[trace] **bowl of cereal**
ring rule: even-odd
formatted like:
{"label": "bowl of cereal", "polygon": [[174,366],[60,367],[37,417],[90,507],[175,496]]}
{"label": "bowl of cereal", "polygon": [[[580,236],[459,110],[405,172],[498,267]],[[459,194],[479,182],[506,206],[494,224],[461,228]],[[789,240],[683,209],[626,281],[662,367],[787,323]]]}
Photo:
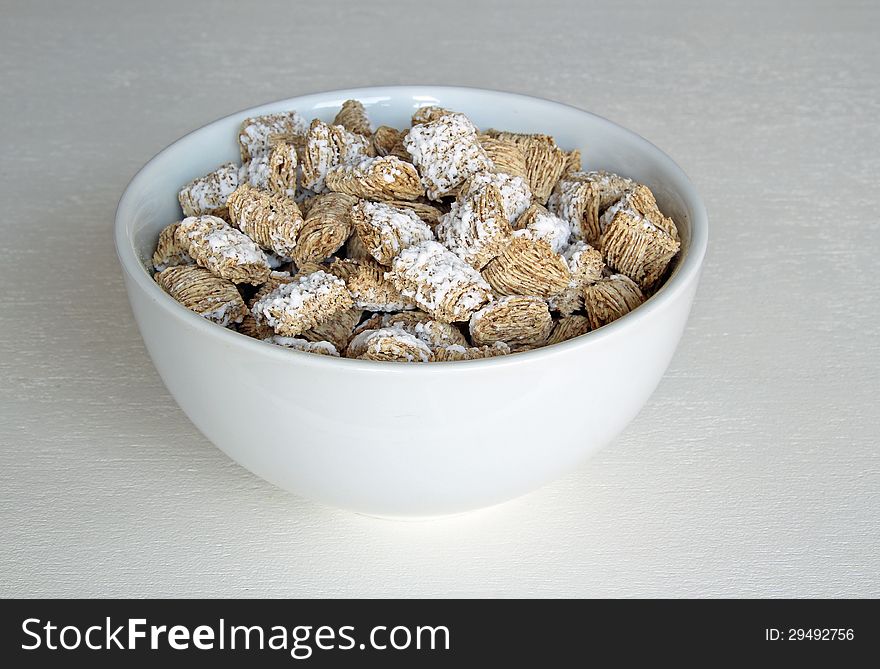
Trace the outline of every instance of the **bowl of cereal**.
{"label": "bowl of cereal", "polygon": [[641,137],[605,119],[561,103],[491,90],[435,86],[394,86],[324,92],[271,103],[214,121],[171,144],[142,168],[127,187],[116,211],[115,240],[131,307],[150,357],[169,391],[197,429],[233,460],[270,483],[321,503],[381,517],[416,518],[460,513],[510,500],[557,478],[613,440],[637,414],[660,380],[679,342],[697,287],[708,238],[706,209],[689,179],[669,157]]}

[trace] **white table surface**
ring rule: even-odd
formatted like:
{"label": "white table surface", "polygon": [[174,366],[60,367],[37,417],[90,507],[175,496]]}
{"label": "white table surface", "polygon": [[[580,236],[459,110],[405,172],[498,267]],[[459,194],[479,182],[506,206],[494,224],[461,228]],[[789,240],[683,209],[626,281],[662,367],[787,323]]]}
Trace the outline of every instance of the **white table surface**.
{"label": "white table surface", "polygon": [[[0,2],[0,209],[2,294],[0,298],[0,596],[878,596],[880,481],[877,402],[880,326],[877,275],[880,82],[880,9],[875,2],[736,2],[725,8],[702,2],[435,2],[239,2]],[[710,249],[696,304],[676,358],[650,402],[619,440],[580,469],[538,492],[490,510],[431,523],[392,523],[325,508],[273,488],[229,461],[197,432],[170,398],[148,359],[127,304],[110,234],[116,202],[132,174],[165,144],[215,118],[265,101],[337,87],[420,82],[486,86],[553,98],[596,112],[640,133],[675,157],[705,196],[711,219]]]}

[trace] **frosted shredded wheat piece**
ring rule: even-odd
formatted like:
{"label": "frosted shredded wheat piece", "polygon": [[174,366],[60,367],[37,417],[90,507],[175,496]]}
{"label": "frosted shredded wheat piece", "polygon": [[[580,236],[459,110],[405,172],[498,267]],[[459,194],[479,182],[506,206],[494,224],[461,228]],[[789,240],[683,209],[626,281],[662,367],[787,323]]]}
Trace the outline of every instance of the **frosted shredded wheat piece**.
{"label": "frosted shredded wheat piece", "polygon": [[584,305],[583,297],[585,288],[603,277],[605,266],[601,253],[584,242],[575,242],[564,252],[563,257],[571,273],[571,279],[568,286],[560,293],[550,299],[550,307],[564,316],[568,316],[576,311],[583,309]]}
{"label": "frosted shredded wheat piece", "polygon": [[558,182],[548,203],[548,209],[555,214],[570,221],[574,238],[598,246],[601,232],[599,217],[612,203],[618,200],[629,190],[636,186],[633,181],[612,173],[597,171],[593,172],[576,172],[568,174]]}
{"label": "frosted shredded wheat piece", "polygon": [[434,350],[434,362],[441,362],[484,359],[510,354],[512,349],[504,342],[498,341],[491,345],[477,346],[473,347],[462,345],[450,345],[438,348]]}
{"label": "frosted shredded wheat piece", "polygon": [[671,260],[679,252],[680,244],[674,222],[660,213],[653,195],[646,186],[638,186],[626,194],[606,211],[600,222],[602,230],[600,247],[607,263],[611,268],[628,276],[638,283],[642,290],[650,290],[663,276]]}
{"label": "frosted shredded wheat piece", "polygon": [[359,161],[336,166],[329,170],[326,177],[326,185],[331,191],[347,193],[362,198],[385,200],[389,199],[416,200],[424,194],[416,168],[411,164],[393,156],[366,158]]}
{"label": "frosted shredded wheat piece", "polygon": [[298,158],[296,149],[293,144],[286,142],[278,142],[269,154],[267,169],[267,187],[270,191],[281,194],[292,199],[296,194]]}
{"label": "frosted shredded wheat piece", "polygon": [[545,301],[535,296],[506,296],[492,302],[473,314],[469,323],[469,330],[473,344],[480,346],[502,341],[509,345],[512,351],[526,350],[544,345],[549,336],[553,326],[553,321]]}
{"label": "frosted shredded wheat piece", "polygon": [[486,135],[479,135],[478,139],[485,152],[494,165],[495,171],[528,180],[528,174],[525,153],[520,145],[512,141],[499,139]]}
{"label": "frosted shredded wheat piece", "polygon": [[363,315],[362,309],[350,308],[337,311],[333,317],[303,332],[300,336],[310,341],[329,341],[340,351],[344,351],[351,338],[354,329]]}
{"label": "frosted shredded wheat piece", "polygon": [[326,341],[311,341],[302,338],[274,335],[265,339],[266,342],[299,351],[336,357],[340,356],[339,352],[332,342]]}
{"label": "frosted shredded wheat piece", "polygon": [[317,196],[312,202],[299,233],[296,246],[293,251],[293,259],[299,265],[309,261],[315,262],[324,260],[338,251],[350,236],[352,232],[351,210],[357,201],[355,197],[342,193],[327,193]]}
{"label": "frosted shredded wheat piece", "polygon": [[391,281],[385,278],[386,268],[371,259],[362,261],[337,259],[331,265],[328,271],[344,281],[351,295],[356,308],[369,311],[393,312],[415,308],[411,301],[402,297],[400,293]]}
{"label": "frosted shredded wheat piece", "polygon": [[175,222],[165,227],[160,233],[156,249],[152,258],[152,262],[154,269],[158,272],[173,266],[194,264],[194,261],[187,251],[185,247],[180,244],[176,238],[176,233],[179,226],[179,222]]}
{"label": "frosted shredded wheat piece", "polygon": [[506,131],[502,131],[492,128],[485,131],[486,135],[492,138],[503,141],[511,142],[521,147],[525,148],[533,144],[543,143],[552,146],[556,146],[555,139],[550,135],[539,133],[530,133]]}
{"label": "frosted shredded wheat piece", "polygon": [[405,298],[412,299],[416,305],[436,319],[446,323],[467,320],[471,315],[491,298],[491,287],[477,271],[436,241],[425,241],[418,245],[405,248],[392,262],[392,269],[387,275]]}
{"label": "frosted shredded wheat piece", "polygon": [[337,114],[333,121],[333,125],[343,126],[348,132],[359,134],[365,137],[370,137],[372,133],[371,125],[367,114],[363,104],[357,100],[346,100],[342,105],[340,110]]}
{"label": "frosted shredded wheat piece", "polygon": [[308,191],[309,195],[303,195],[303,193],[298,193],[296,200],[304,219],[307,217],[313,205],[317,201],[320,196],[319,194],[315,194]]}
{"label": "frosted shredded wheat piece", "polygon": [[541,142],[532,142],[526,150],[526,162],[528,179],[532,190],[534,201],[541,203],[545,203],[562,175],[567,163],[567,155],[557,146]]}
{"label": "frosted shredded wheat piece", "polygon": [[232,163],[226,163],[207,175],[195,179],[179,190],[178,199],[185,217],[208,215],[217,216],[221,218],[226,218],[226,203],[228,196],[239,186],[239,171],[237,166]]}
{"label": "frosted shredded wheat piece", "polygon": [[569,173],[582,171],[582,159],[581,152],[576,149],[566,153],[566,161],[563,170],[563,177]]}
{"label": "frosted shredded wheat piece", "polygon": [[257,244],[248,236],[219,218],[212,216],[187,217],[179,225],[176,232],[176,239],[181,246],[185,248],[198,265],[206,268],[216,275],[234,282],[256,285],[264,283],[270,272],[266,256]]}
{"label": "frosted shredded wheat piece", "polygon": [[[310,341],[329,341],[340,351],[345,349],[355,327],[359,323],[363,310],[352,308],[339,311],[331,318],[301,333],[301,337]],[[279,272],[273,272],[267,282],[259,288],[249,303],[251,307],[259,300],[266,296],[281,284],[296,281],[302,277],[315,272],[328,269],[324,266],[316,263],[307,263],[302,265],[295,276]],[[251,316],[246,318],[239,327],[239,331],[259,339],[263,339],[275,333],[270,326],[263,324],[257,324],[255,319]]]}
{"label": "frosted shredded wheat piece", "polygon": [[248,162],[243,164],[239,172],[239,184],[247,183],[255,187],[262,189],[268,189],[269,167],[269,159],[270,155],[268,151],[263,151],[253,156]]}
{"label": "frosted shredded wheat piece", "polygon": [[357,234],[351,234],[343,248],[343,255],[346,259],[359,260],[374,260],[373,256],[364,245],[359,235]]}
{"label": "frosted shredded wheat piece", "polygon": [[273,137],[278,136],[283,136],[287,139],[296,135],[302,136],[306,134],[308,127],[306,120],[295,111],[289,111],[248,118],[244,120],[240,128],[239,137],[240,152],[242,163],[245,164],[254,157],[269,150]]}
{"label": "frosted shredded wheat piece", "polygon": [[523,178],[511,176],[507,174],[498,172],[483,172],[475,175],[466,181],[460,190],[459,199],[464,200],[478,193],[487,186],[492,185],[499,189],[504,213],[510,223],[518,219],[529,207],[531,203],[531,193],[528,185]]}
{"label": "frosted shredded wheat piece", "polygon": [[302,185],[306,188],[320,193],[326,190],[325,180],[329,171],[336,166],[369,157],[374,153],[371,142],[363,136],[347,131],[344,127],[337,125],[329,125],[315,118],[311,123],[306,140],[306,145],[302,157]]}
{"label": "frosted shredded wheat piece", "polygon": [[525,154],[526,172],[534,201],[539,203],[544,204],[569,163],[568,154],[558,147],[553,137],[547,134],[506,132],[490,129],[485,133],[496,140],[512,142],[520,147]]}
{"label": "frosted shredded wheat piece", "polygon": [[387,126],[380,126],[374,132],[372,138],[373,145],[376,155],[381,156],[393,155],[409,163],[412,160],[402,141],[408,132]]}
{"label": "frosted shredded wheat piece", "polygon": [[294,337],[330,319],[339,311],[353,307],[350,295],[343,281],[323,271],[316,271],[289,283],[282,284],[257,301],[252,307],[252,311],[258,323],[265,323],[274,329],[277,334]]}
{"label": "frosted shredded wheat piece", "polygon": [[369,360],[411,362],[431,362],[433,355],[431,348],[422,340],[398,327],[390,327],[373,330],[365,330],[356,335],[349,344],[346,355],[350,357]]}
{"label": "frosted shredded wheat piece", "polygon": [[504,208],[504,200],[500,189],[492,183],[485,183],[471,191],[464,197],[456,201],[450,212],[441,217],[441,223],[436,229],[437,238],[450,250],[478,270],[483,268],[489,261],[500,254],[509,243],[511,238],[511,229]]}
{"label": "frosted shredded wheat piece", "polygon": [[388,266],[397,255],[405,248],[435,238],[431,228],[420,219],[412,209],[393,207],[386,204],[361,200],[351,210],[351,217],[354,227],[364,246],[368,251],[380,264]]}
{"label": "frosted shredded wheat piece", "polygon": [[588,317],[581,315],[569,315],[557,321],[547,341],[547,345],[559,343],[587,333],[590,329],[589,321]]}
{"label": "frosted shredded wheat piece", "polygon": [[224,327],[242,321],[248,313],[247,307],[234,284],[226,279],[219,278],[206,269],[193,265],[183,265],[168,268],[156,274],[155,279],[159,286],[174,299],[187,308],[203,317]]}
{"label": "frosted shredded wheat piece", "polygon": [[252,314],[249,311],[238,325],[236,329],[239,333],[254,339],[265,340],[274,335],[274,330],[267,325],[258,323]]}
{"label": "frosted shredded wheat piece", "polygon": [[421,106],[411,115],[411,126],[428,123],[439,119],[444,116],[460,114],[451,110],[435,105]]}
{"label": "frosted shredded wheat piece", "polygon": [[289,198],[281,194],[262,191],[247,184],[243,184],[228,199],[229,214],[231,220],[238,228],[261,246],[287,258],[291,257],[297,244],[298,234],[303,225],[303,219],[297,204]]}
{"label": "frosted shredded wheat piece", "polygon": [[532,204],[514,223],[512,227],[516,231],[525,231],[524,236],[545,241],[549,244],[554,252],[561,253],[568,247],[571,234],[571,225],[567,220],[550,213],[546,208],[538,204]]}
{"label": "frosted shredded wheat piece", "polygon": [[424,222],[433,228],[435,226],[440,223],[440,219],[443,213],[440,209],[433,205],[425,202],[415,201],[393,200],[385,200],[380,203],[396,208],[410,210],[414,213]]}
{"label": "frosted shredded wheat piece", "polygon": [[462,114],[446,114],[432,121],[417,124],[412,127],[403,141],[421,175],[421,181],[430,199],[435,200],[447,195],[476,173],[493,169],[493,165],[477,138],[476,129],[470,121]]}
{"label": "frosted shredded wheat piece", "polygon": [[368,329],[379,329],[389,327],[399,327],[425,342],[433,350],[448,346],[468,347],[469,343],[463,334],[455,325],[434,320],[427,313],[420,311],[405,311],[407,312],[384,314],[376,314],[358,326],[355,330],[355,334]]}
{"label": "frosted shredded wheat piece", "polygon": [[[253,308],[254,304],[279,286],[286,283],[290,283],[294,281],[298,278],[286,272],[278,271],[272,271],[265,282],[261,285],[250,299],[248,303],[249,307]],[[317,268],[311,271],[316,271],[321,268]]]}
{"label": "frosted shredded wheat piece", "polygon": [[586,287],[584,291],[584,306],[592,330],[612,322],[636,308],[644,301],[644,297],[637,284],[628,277],[621,274],[617,274],[602,279]]}
{"label": "frosted shredded wheat piece", "polygon": [[565,261],[559,254],[555,253],[545,240],[534,239],[515,233],[511,241],[500,255],[489,262],[482,271],[483,276],[491,286],[496,295],[532,295],[547,299],[564,291],[571,280],[571,274]]}

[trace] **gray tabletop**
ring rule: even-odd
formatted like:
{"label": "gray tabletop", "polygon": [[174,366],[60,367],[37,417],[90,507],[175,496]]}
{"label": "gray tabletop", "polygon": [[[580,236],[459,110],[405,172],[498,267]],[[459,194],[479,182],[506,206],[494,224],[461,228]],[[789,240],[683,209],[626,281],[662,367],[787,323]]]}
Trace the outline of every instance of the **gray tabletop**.
{"label": "gray tabletop", "polygon": [[[868,2],[767,3],[631,2],[350,2],[12,2],[0,0],[0,192],[3,259],[0,304],[0,595],[467,596],[880,596],[878,410],[878,176],[880,169],[879,5]],[[691,319],[671,368],[647,406],[617,441],[577,471],[537,492],[491,510],[429,523],[392,523],[324,508],[275,489],[232,463],[197,432],[167,393],[148,359],[128,307],[111,239],[114,206],[131,175],[164,145],[209,120],[262,102],[325,89],[395,83],[461,84],[522,92],[567,102],[607,117],[649,138],[682,164],[706,199],[712,225],[708,260]]]}

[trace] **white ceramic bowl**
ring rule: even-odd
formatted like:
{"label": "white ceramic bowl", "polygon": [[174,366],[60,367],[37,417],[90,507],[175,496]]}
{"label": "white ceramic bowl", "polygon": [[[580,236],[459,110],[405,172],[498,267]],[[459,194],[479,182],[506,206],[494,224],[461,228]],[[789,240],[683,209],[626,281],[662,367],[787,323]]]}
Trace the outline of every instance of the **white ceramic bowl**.
{"label": "white ceramic bowl", "polygon": [[[158,154],[131,181],[118,206],[115,229],[116,244],[132,309],[151,358],[174,399],[205,436],[235,461],[274,485],[329,505],[384,517],[422,517],[451,514],[496,504],[533,490],[566,472],[615,438],[642,408],[666,369],[682,333],[697,286],[707,243],[707,216],[700,198],[684,173],[668,156],[639,136],[597,116],[563,104],[525,96],[480,89],[431,86],[402,86],[332,91],[275,102],[225,117],[185,136]],[[291,109],[329,121],[346,98],[361,99],[375,125],[407,126],[413,109],[433,103],[467,113],[479,127],[552,133],[562,147],[582,149],[585,169],[609,169],[650,185],[663,211],[678,223],[683,249],[669,281],[640,308],[611,324],[579,338],[537,350],[488,360],[426,364],[386,363],[333,358],[297,352],[257,341],[208,322],[176,303],[153,282],[147,267],[160,230],[180,216],[176,195],[181,185],[227,161],[238,159],[237,128],[244,117]]]}

